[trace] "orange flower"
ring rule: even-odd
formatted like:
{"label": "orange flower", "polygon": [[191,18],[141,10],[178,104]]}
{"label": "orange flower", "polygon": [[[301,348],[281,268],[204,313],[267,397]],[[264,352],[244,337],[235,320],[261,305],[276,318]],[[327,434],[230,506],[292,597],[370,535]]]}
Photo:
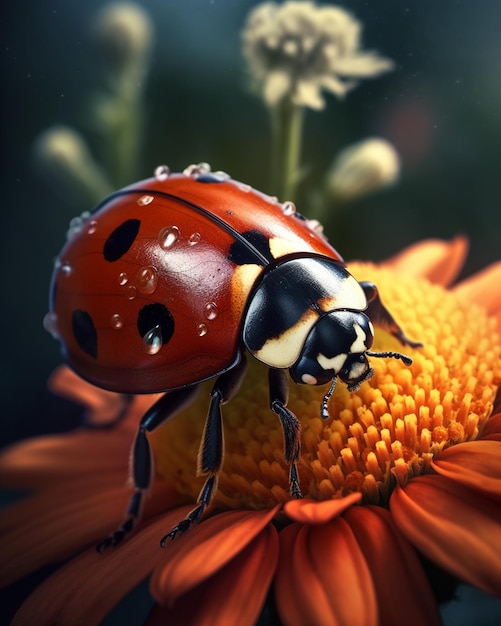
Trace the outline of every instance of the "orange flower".
{"label": "orange flower", "polygon": [[[305,499],[289,501],[287,468],[283,458],[280,426],[267,407],[264,370],[258,363],[253,366],[239,395],[225,407],[226,458],[213,507],[204,521],[161,551],[157,540],[188,512],[201,484],[195,476],[195,461],[208,399],[203,397],[152,435],[157,474],[140,526],[122,545],[99,556],[94,545],[120,523],[131,488],[125,484],[131,442],[139,419],[154,398],[136,397],[121,422],[111,429],[87,430],[21,442],[0,457],[2,484],[11,489],[29,489],[35,493],[8,508],[0,519],[3,546],[0,579],[4,586],[49,563],[65,563],[32,593],[18,611],[13,624],[97,624],[137,584],[151,573],[150,592],[157,602],[147,624],[255,624],[273,587],[277,613],[284,625],[380,625],[407,624],[440,624],[436,600],[422,564],[422,556],[452,575],[489,593],[501,594],[501,557],[497,549],[501,528],[501,393],[496,396],[501,380],[501,262],[449,290],[445,289],[455,278],[466,255],[466,242],[460,237],[450,243],[434,241],[420,243],[380,266],[355,263],[349,267],[357,279],[377,282],[386,303],[409,336],[424,340],[425,347],[414,351],[411,369],[393,360],[373,359],[374,377],[352,394],[339,384],[328,406],[331,419],[323,423],[318,414],[324,391],[315,387],[292,385],[290,405],[302,422],[302,454],[298,470]],[[84,383],[63,367],[52,378],[53,389],[85,403],[95,419],[120,411],[121,398]],[[376,349],[394,350],[394,339],[382,331],[376,334]]]}

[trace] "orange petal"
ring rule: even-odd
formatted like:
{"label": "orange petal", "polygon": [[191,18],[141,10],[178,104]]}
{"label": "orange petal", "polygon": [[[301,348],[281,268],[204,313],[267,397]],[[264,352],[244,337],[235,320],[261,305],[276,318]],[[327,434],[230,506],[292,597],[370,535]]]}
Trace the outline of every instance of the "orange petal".
{"label": "orange petal", "polygon": [[488,440],[501,441],[501,413],[492,416],[485,424],[480,436],[480,440]]}
{"label": "orange petal", "polygon": [[146,623],[146,626],[170,624],[195,624],[199,626],[227,625],[252,626],[256,623],[267,596],[278,558],[278,533],[270,523],[237,555],[212,576],[179,598],[172,608],[157,607]]}
{"label": "orange petal", "polygon": [[501,594],[501,554],[498,548],[501,535],[501,505],[482,495],[439,475],[423,475],[410,480],[405,488],[396,487],[390,499],[390,509],[397,526],[407,539],[419,549],[423,554],[446,570],[463,580],[490,593]]}
{"label": "orange petal", "polygon": [[486,309],[488,313],[497,318],[498,322],[498,328],[501,332],[501,261],[491,265],[455,286],[453,290],[461,299],[468,303],[473,303],[481,305]]}
{"label": "orange petal", "polygon": [[[117,527],[122,521],[131,492],[130,488],[110,486],[105,483],[97,491],[92,483],[86,486],[77,484],[53,493],[42,494],[32,499],[18,503],[5,513],[5,519],[2,523],[9,527],[7,532],[2,532],[2,543],[0,565],[0,583],[6,585],[47,564],[60,562],[90,545],[94,545]],[[151,496],[147,502],[151,511],[145,511],[145,516],[157,512],[160,506],[165,506],[163,498],[164,486],[158,483],[153,489]]]}
{"label": "orange petal", "polygon": [[151,583],[151,593],[160,604],[172,606],[177,599],[204,581],[225,565],[249,544],[271,521],[278,510],[278,506],[270,510],[258,511],[233,511],[217,514],[207,519],[186,534],[167,546],[166,553],[168,558],[163,566],[155,571]]}
{"label": "orange petal", "polygon": [[59,395],[84,406],[91,419],[92,423],[99,424],[111,421],[124,409],[124,399],[123,395],[105,390],[97,387],[83,380],[67,367],[63,365],[57,368],[52,374],[48,381],[48,387],[55,394]]}
{"label": "orange petal", "polygon": [[280,534],[280,555],[275,584],[275,590],[278,609],[283,621],[289,626],[303,626],[307,624],[313,626],[369,626],[377,624],[377,605],[371,575],[361,550],[347,522],[343,518],[339,517],[326,524],[313,526],[289,525]]}
{"label": "orange petal", "polygon": [[140,530],[117,548],[108,550],[101,555],[92,547],[68,563],[51,576],[29,596],[14,618],[11,626],[24,626],[28,624],[37,624],[37,626],[65,626],[69,623],[73,626],[92,626],[100,624],[107,613],[159,563],[166,559],[166,552],[159,547],[159,538],[188,511],[187,507],[160,516]]}
{"label": "orange petal", "polygon": [[441,622],[438,608],[427,578],[415,551],[394,526],[390,513],[381,507],[371,506],[349,508],[343,517],[349,524],[366,559],[371,572],[379,607],[379,623],[385,626],[400,626],[403,622],[407,626],[422,626],[423,624],[440,626]]}
{"label": "orange petal", "polygon": [[0,485],[13,489],[34,489],[51,486],[56,482],[67,480],[73,480],[82,476],[96,474],[102,475],[119,470],[124,475],[124,481],[127,475],[130,452],[133,440],[133,434],[111,431],[79,430],[70,433],[41,437],[17,443],[5,450],[0,456]]}
{"label": "orange petal", "polygon": [[284,506],[284,511],[291,520],[308,524],[323,524],[333,519],[338,516],[349,507],[361,501],[361,493],[354,492],[343,498],[328,500],[319,502],[314,500],[306,499],[297,499],[288,501]]}
{"label": "orange petal", "polygon": [[451,284],[462,269],[468,250],[468,239],[463,236],[457,236],[451,242],[435,239],[430,239],[422,241],[406,248],[397,255],[384,262],[383,266],[388,266],[398,272],[410,277],[425,277],[433,283],[445,286]]}
{"label": "orange petal", "polygon": [[293,523],[279,533],[280,545],[280,554],[274,587],[277,606],[282,622],[288,626],[302,626],[307,623],[314,626],[323,622],[324,626],[329,626],[332,622],[330,607],[323,585],[314,569],[310,560],[306,543],[306,527],[298,523]]}
{"label": "orange petal", "polygon": [[444,451],[437,460],[431,462],[431,466],[440,474],[471,489],[483,492],[494,499],[501,499],[501,446],[498,441],[478,440],[452,446]]}

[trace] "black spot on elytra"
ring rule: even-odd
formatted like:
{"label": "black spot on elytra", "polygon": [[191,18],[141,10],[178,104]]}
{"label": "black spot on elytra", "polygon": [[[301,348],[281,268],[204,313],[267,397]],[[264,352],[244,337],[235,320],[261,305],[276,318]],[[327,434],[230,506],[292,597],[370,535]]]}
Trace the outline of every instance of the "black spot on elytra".
{"label": "black spot on elytra", "polygon": [[240,234],[242,238],[235,241],[230,247],[228,259],[238,265],[253,264],[264,265],[260,257],[253,251],[255,250],[268,261],[273,261],[273,257],[270,249],[268,237],[263,233],[257,230],[251,230]]}
{"label": "black spot on elytra", "polygon": [[97,332],[92,318],[88,312],[81,310],[74,310],[72,316],[72,328],[75,339],[79,346],[85,353],[94,358],[97,358]]}
{"label": "black spot on elytra", "polygon": [[137,322],[137,327],[139,334],[142,338],[153,329],[158,326],[160,329],[162,337],[162,344],[166,344],[172,337],[174,330],[174,318],[166,306],[160,303],[153,303],[145,306],[139,311]]}
{"label": "black spot on elytra", "polygon": [[137,236],[140,225],[140,220],[136,219],[131,219],[124,222],[111,233],[105,243],[103,249],[103,254],[106,261],[113,262],[119,260],[130,248]]}

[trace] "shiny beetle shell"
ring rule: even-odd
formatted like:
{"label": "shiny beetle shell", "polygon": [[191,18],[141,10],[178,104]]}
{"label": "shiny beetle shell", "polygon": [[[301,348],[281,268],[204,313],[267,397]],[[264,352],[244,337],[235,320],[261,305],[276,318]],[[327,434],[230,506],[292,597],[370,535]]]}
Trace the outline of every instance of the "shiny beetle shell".
{"label": "shiny beetle shell", "polygon": [[297,213],[291,203],[283,204],[241,183],[212,173],[196,176],[177,174],[140,181],[108,197],[71,232],[71,236],[58,258],[51,288],[51,327],[62,343],[67,362],[85,379],[103,388],[128,393],[146,393],[173,390],[211,378],[233,367],[242,356],[242,322],[249,296],[263,269],[287,254],[323,255],[342,265],[342,259],[313,224]]}

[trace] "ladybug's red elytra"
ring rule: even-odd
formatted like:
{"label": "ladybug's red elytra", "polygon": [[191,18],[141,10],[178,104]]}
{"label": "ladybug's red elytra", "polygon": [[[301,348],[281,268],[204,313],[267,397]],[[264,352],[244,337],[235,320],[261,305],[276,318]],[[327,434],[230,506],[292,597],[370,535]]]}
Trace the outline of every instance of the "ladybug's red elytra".
{"label": "ladybug's red elytra", "polygon": [[380,300],[375,284],[358,281],[348,272],[339,253],[326,241],[317,222],[304,219],[290,202],[282,203],[220,172],[212,172],[207,164],[198,164],[172,175],[166,167],[157,168],[155,177],[132,185],[109,196],[91,213],[72,221],[67,241],[57,260],[52,281],[47,327],[60,342],[65,359],[78,375],[99,387],[127,394],[166,392],[142,417],[133,448],[132,475],[134,490],[123,524],[99,545],[98,549],[117,544],[139,519],[145,492],[150,487],[152,460],[147,435],[192,400],[197,384],[215,377],[199,459],[199,472],[208,476],[193,510],[162,539],[161,544],[195,525],[211,502],[223,458],[221,405],[233,398],[246,371],[246,352],[269,367],[270,405],[281,421],[285,441],[285,456],[290,468],[290,494],[301,497],[296,465],[300,450],[298,418],[287,408],[288,386],[287,369],[295,384],[330,385],[321,408],[322,417],[328,417],[327,403],[338,377],[353,391],[373,374],[367,357],[396,357],[409,366],[411,358],[397,352],[370,352],[374,335],[373,323],[392,333],[403,345],[414,347],[422,345],[408,339]]}

